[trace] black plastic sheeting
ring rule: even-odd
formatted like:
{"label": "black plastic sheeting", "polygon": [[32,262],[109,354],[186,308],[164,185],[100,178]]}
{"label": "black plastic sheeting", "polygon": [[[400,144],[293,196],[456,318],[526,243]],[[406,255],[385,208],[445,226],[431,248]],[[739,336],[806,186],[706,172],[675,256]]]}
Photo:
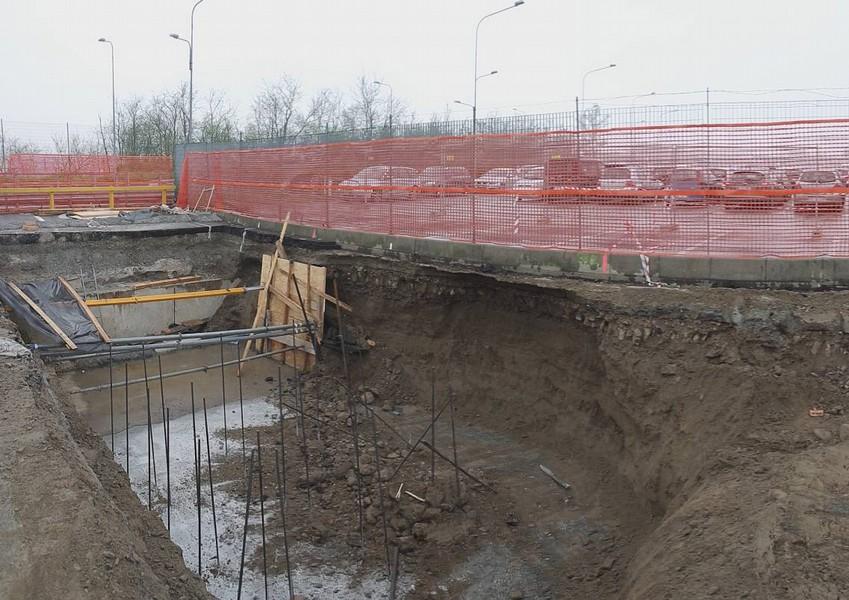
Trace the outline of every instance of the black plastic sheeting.
{"label": "black plastic sheeting", "polygon": [[[19,285],[18,287],[53,320],[60,329],[78,345],[99,346],[102,342],[97,330],[77,302],[59,281],[55,278],[50,280]],[[64,342],[50,327],[4,280],[0,279],[0,302],[10,310],[10,319],[15,322],[25,339],[40,346],[64,346]]]}

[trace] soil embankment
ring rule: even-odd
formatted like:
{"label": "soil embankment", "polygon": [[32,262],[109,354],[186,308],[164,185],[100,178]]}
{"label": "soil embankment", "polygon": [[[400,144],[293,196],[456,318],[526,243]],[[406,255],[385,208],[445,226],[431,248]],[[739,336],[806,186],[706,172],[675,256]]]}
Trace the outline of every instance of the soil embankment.
{"label": "soil embankment", "polygon": [[[3,357],[0,384],[3,418],[0,422],[0,525],[3,568],[0,572],[0,598],[29,598],[98,599],[128,598],[147,599],[209,598],[203,585],[185,566],[179,549],[170,542],[163,523],[142,508],[126,477],[101,440],[80,419],[74,409],[54,395],[41,362],[27,357]],[[0,338],[14,338],[14,326],[0,317]]]}

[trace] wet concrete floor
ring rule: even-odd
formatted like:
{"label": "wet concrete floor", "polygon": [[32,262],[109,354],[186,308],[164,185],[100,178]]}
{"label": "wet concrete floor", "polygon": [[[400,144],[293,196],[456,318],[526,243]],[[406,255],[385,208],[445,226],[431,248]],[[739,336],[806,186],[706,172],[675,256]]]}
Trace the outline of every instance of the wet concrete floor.
{"label": "wet concrete floor", "polygon": [[[77,410],[98,434],[107,436],[113,431],[125,431],[128,422],[130,427],[147,423],[147,398],[144,382],[124,386],[125,372],[130,381],[144,378],[146,369],[149,380],[151,423],[159,423],[163,420],[162,399],[169,410],[171,420],[191,412],[190,384],[194,383],[195,410],[202,411],[202,399],[206,399],[208,407],[218,406],[226,401],[228,421],[238,424],[240,391],[236,365],[224,366],[224,386],[222,394],[222,373],[220,346],[214,345],[195,349],[163,353],[140,360],[113,363],[112,376],[115,387],[110,398],[109,388],[71,395]],[[294,371],[274,358],[256,359],[242,364],[241,395],[244,402],[263,397],[277,390],[278,367],[282,367],[283,389],[288,385],[286,379],[293,376]],[[72,390],[109,383],[109,367],[105,366],[65,374]],[[161,388],[159,379],[152,379],[159,375],[159,358],[164,373],[212,365],[208,370],[164,379]],[[224,344],[224,362],[238,358],[236,344]]]}

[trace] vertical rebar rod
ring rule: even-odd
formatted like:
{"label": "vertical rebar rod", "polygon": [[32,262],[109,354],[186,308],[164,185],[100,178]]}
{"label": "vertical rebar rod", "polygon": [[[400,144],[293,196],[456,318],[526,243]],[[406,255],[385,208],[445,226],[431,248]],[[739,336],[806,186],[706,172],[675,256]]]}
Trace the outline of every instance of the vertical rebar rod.
{"label": "vertical rebar rod", "polygon": [[237,341],[236,345],[237,359],[237,371],[239,395],[240,417],[241,436],[242,446],[242,461],[244,465],[246,458],[246,441],[244,417],[243,395],[242,376],[241,359],[240,342]]}
{"label": "vertical rebar rod", "polygon": [[212,470],[208,420],[206,400],[204,396],[203,401],[204,420],[207,456],[208,475],[210,496],[213,521],[213,529],[216,553],[215,556],[216,560],[220,562],[220,558],[218,538],[217,527],[217,521]]}
{"label": "vertical rebar rod", "polygon": [[225,457],[228,452],[227,427],[226,389],[225,378],[224,344],[223,341],[223,333],[219,339],[221,371],[222,399],[224,430],[224,441]]}
{"label": "vertical rebar rod", "polygon": [[170,408],[166,406],[166,421],[169,423],[169,427],[166,428],[166,443],[165,447],[166,459],[166,495],[167,517],[167,528],[170,533],[171,527],[171,488],[170,471]]}
{"label": "vertical rebar rod", "polygon": [[257,430],[257,459],[258,465],[259,487],[260,512],[261,520],[262,551],[263,559],[263,570],[265,597],[267,600],[268,596],[267,556],[266,549],[266,537],[264,515],[264,500],[263,473],[261,455],[261,447],[260,434]]}
{"label": "vertical rebar rod", "polygon": [[114,457],[115,452],[114,421],[114,401],[113,378],[112,344],[109,344],[109,379],[110,389],[109,393],[110,411],[110,429],[111,449]]}
{"label": "vertical rebar rod", "polygon": [[389,600],[395,600],[397,592],[397,583],[399,575],[399,559],[400,551],[398,546],[394,546],[392,565],[390,579]]}
{"label": "vertical rebar rod", "polygon": [[318,361],[320,353],[320,349],[318,343],[313,324],[310,320],[303,301],[297,278],[290,268],[290,274],[293,280],[301,309],[303,318],[308,330],[316,359]]}
{"label": "vertical rebar rod", "polygon": [[456,502],[460,503],[460,476],[456,442],[455,425],[455,407],[453,391],[449,390],[450,414],[450,419],[453,453],[455,472]]}
{"label": "vertical rebar rod", "polygon": [[292,579],[287,530],[285,504],[282,491],[282,480],[280,458],[279,450],[275,448],[275,465],[277,485],[278,502],[281,515],[281,522],[283,533],[284,551],[286,563],[287,578],[289,593],[289,600],[294,600],[294,588]]}
{"label": "vertical rebar rod", "polygon": [[431,482],[435,482],[435,459],[436,437],[435,433],[436,427],[435,415],[436,411],[435,390],[436,383],[435,382],[435,370],[432,371],[431,386]]}
{"label": "vertical rebar rod", "polygon": [[378,485],[379,506],[381,513],[387,573],[391,575],[390,549],[389,545],[387,521],[386,515],[384,487],[380,472],[381,468],[376,423],[373,410],[370,418],[372,430],[374,455],[375,455],[375,469]]}
{"label": "vertical rebar rod", "polygon": [[[357,494],[358,524],[360,536],[361,548],[362,552],[365,552],[362,496],[362,482],[360,468],[358,437],[358,418],[356,405],[350,396],[352,387],[352,383],[347,360],[346,344],[344,334],[344,324],[342,318],[341,310],[337,302],[336,306],[337,320],[339,331],[340,344],[343,360],[343,366],[349,390],[348,404],[349,414],[351,416],[354,440],[355,472],[357,483]],[[335,275],[333,281],[334,291],[334,295],[338,300],[339,296],[337,277]]]}
{"label": "vertical rebar rod", "polygon": [[354,443],[355,461],[355,465],[357,485],[357,497],[358,521],[361,549],[361,553],[365,554],[364,520],[363,509],[362,476],[361,471],[358,432],[358,409],[355,403],[351,402],[349,398],[351,404],[352,424]]}
{"label": "vertical rebar rod", "polygon": [[151,416],[150,405],[150,400],[149,379],[146,361],[145,344],[141,344],[141,350],[143,366],[143,372],[145,383],[148,420],[148,450],[149,456],[148,467],[150,472],[152,465],[153,481],[155,485],[158,485],[157,478],[155,458],[155,450],[153,447],[153,440]]}
{"label": "vertical rebar rod", "polygon": [[152,466],[151,459],[152,443],[151,424],[150,401],[149,387],[146,391],[147,405],[147,444],[148,488],[148,507],[150,511],[152,508],[152,488],[151,484]]}
{"label": "vertical rebar rod", "polygon": [[244,566],[246,551],[247,532],[249,520],[250,509],[252,490],[253,466],[254,462],[255,450],[251,450],[247,475],[246,493],[245,512],[242,541],[242,546],[240,562],[239,573],[237,596],[237,600],[241,600],[241,595],[243,580]]}
{"label": "vertical rebar rod", "polygon": [[129,396],[128,391],[129,387],[128,370],[128,364],[126,361],[124,364],[125,367],[124,372],[125,379],[124,383],[125,399],[125,437],[126,449],[125,447],[126,455],[126,471],[129,478],[130,472],[129,466],[130,462],[129,429]]}
{"label": "vertical rebar rod", "polygon": [[[309,457],[306,437],[305,422],[303,414],[304,409],[301,395],[299,370],[295,363],[295,382],[294,393],[295,406],[298,407],[298,420],[300,433],[301,447],[301,451],[304,462],[308,508],[311,509],[311,488],[309,465]],[[292,338],[292,344],[295,348],[295,336],[293,331]]]}
{"label": "vertical rebar rod", "polygon": [[282,391],[282,367],[278,366],[278,407],[279,415],[280,437],[280,444],[282,456],[282,472],[283,478],[282,480],[284,504],[288,497],[286,469],[285,436]]}
{"label": "vertical rebar rod", "polygon": [[[337,302],[335,305],[337,318],[337,324],[339,331],[339,335],[344,372],[349,388],[351,387],[351,379],[347,359],[346,345],[344,335],[344,328],[341,310]],[[334,292],[334,296],[338,301],[339,297],[337,279],[334,274],[333,284]]]}
{"label": "vertical rebar rod", "polygon": [[200,474],[201,456],[201,439],[195,436],[193,444],[195,448],[194,456],[195,460],[196,505],[197,509],[198,546],[198,575],[202,576],[202,535],[201,500],[201,479]]}
{"label": "vertical rebar rod", "polygon": [[159,376],[160,391],[161,413],[163,428],[163,437],[165,444],[166,454],[168,451],[168,435],[167,428],[169,425],[166,415],[166,410],[164,394],[164,388],[161,356],[157,352],[157,357]]}

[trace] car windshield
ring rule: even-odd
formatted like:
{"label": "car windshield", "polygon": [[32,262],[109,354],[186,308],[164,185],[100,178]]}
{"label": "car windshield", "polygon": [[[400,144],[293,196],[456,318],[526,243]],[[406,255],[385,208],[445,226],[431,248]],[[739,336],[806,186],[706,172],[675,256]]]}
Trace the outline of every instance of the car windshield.
{"label": "car windshield", "polygon": [[460,176],[467,176],[468,174],[464,167],[449,167],[435,166],[433,167],[428,167],[422,171],[421,175],[427,177],[431,177]]}
{"label": "car windshield", "polygon": [[481,178],[490,178],[495,179],[506,178],[510,177],[514,175],[514,169],[510,168],[498,168],[487,171]]}
{"label": "car windshield", "polygon": [[412,178],[416,176],[417,172],[415,169],[407,167],[392,167],[391,172],[392,176],[398,178]]}
{"label": "car windshield", "polygon": [[741,171],[732,173],[728,178],[728,182],[733,185],[759,185],[765,181],[766,177],[763,173],[754,171]]}
{"label": "car windshield", "polygon": [[690,181],[699,179],[699,171],[694,169],[680,169],[672,171],[670,175],[670,179],[677,181]]}
{"label": "car windshield", "polygon": [[388,171],[388,167],[384,166],[372,166],[364,169],[357,173],[352,179],[357,180],[379,179],[385,176]]}
{"label": "car windshield", "polygon": [[826,184],[836,182],[836,176],[834,172],[828,171],[807,171],[802,173],[800,180],[805,183]]}
{"label": "car windshield", "polygon": [[544,167],[540,166],[532,166],[528,167],[524,167],[520,168],[519,173],[522,178],[529,179],[543,179],[544,175]]}
{"label": "car windshield", "polygon": [[627,179],[631,177],[631,173],[628,168],[620,167],[605,167],[603,177],[606,179]]}

